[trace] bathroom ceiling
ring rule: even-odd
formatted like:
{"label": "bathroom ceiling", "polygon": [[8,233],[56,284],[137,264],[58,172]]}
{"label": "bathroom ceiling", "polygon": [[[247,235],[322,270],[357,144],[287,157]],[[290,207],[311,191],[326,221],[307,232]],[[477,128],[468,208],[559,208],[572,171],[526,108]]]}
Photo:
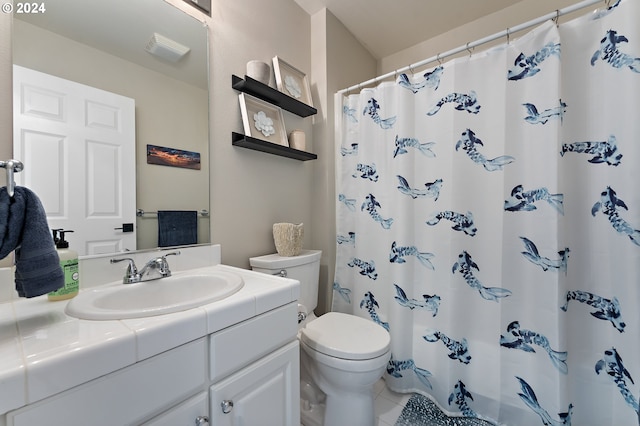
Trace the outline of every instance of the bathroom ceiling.
{"label": "bathroom ceiling", "polygon": [[[207,69],[208,56],[207,33],[202,23],[190,15],[161,0],[112,0],[104,1],[68,0],[56,0],[46,4],[46,13],[34,14],[15,14],[16,18],[71,39],[104,51],[118,57],[205,89],[208,87],[207,73],[201,71]],[[155,31],[162,35],[191,49],[185,57],[177,62],[169,62],[151,55],[144,49]]]}
{"label": "bathroom ceiling", "polygon": [[450,30],[512,5],[521,0],[380,0],[295,0],[305,11],[311,15],[326,7],[368,50],[377,60],[389,55],[395,53]]}

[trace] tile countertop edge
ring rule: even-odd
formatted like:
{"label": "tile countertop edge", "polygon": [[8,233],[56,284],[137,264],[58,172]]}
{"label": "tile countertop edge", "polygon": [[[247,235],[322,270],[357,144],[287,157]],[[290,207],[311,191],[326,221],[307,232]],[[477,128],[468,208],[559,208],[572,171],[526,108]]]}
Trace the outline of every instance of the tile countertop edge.
{"label": "tile countertop edge", "polygon": [[[223,265],[217,265],[226,270],[237,273],[243,277],[245,285],[239,292],[221,301],[185,311],[154,317],[115,321],[101,321],[81,320],[67,316],[63,311],[68,301],[49,303],[44,296],[0,304],[0,325],[10,329],[12,315],[18,332],[12,343],[4,338],[8,333],[1,334],[0,349],[12,347],[21,357],[14,362],[0,364],[0,378],[3,394],[18,396],[23,395],[25,399],[15,398],[0,405],[0,417],[7,412],[48,397],[163,352],[296,300],[299,293],[299,282],[291,279],[278,278],[244,269]],[[192,331],[183,336],[174,336],[174,331],[188,329]],[[167,332],[172,333],[172,339],[163,338]],[[3,309],[11,310],[11,315],[3,314]]]}
{"label": "tile countertop edge", "polygon": [[19,339],[19,335],[15,319],[13,305],[9,303],[0,304],[0,413],[7,411],[16,406],[20,406],[26,404],[26,388],[25,359]]}

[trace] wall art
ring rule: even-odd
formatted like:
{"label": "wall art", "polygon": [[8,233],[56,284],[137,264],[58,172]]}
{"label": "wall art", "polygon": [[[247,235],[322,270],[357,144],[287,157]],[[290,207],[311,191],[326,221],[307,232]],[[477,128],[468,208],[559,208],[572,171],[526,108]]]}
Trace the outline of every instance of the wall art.
{"label": "wall art", "polygon": [[184,168],[199,170],[201,169],[201,158],[200,153],[165,147],[147,144],[147,163],[150,164],[161,165]]}
{"label": "wall art", "polygon": [[273,59],[273,65],[277,88],[281,92],[290,96],[309,106],[313,106],[311,95],[309,82],[307,76],[302,72],[276,56]]}
{"label": "wall art", "polygon": [[266,102],[245,93],[240,93],[239,99],[245,135],[280,145],[289,146],[282,111],[279,107]]}

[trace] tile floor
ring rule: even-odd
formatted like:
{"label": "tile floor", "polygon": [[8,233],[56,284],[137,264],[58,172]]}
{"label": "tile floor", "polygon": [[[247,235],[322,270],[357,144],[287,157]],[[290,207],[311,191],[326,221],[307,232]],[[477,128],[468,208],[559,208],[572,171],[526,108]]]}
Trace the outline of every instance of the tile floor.
{"label": "tile floor", "polygon": [[394,426],[402,411],[407,401],[408,401],[412,394],[399,394],[392,391],[386,387],[383,379],[380,379],[374,387],[375,397],[374,411],[376,416],[376,426]]}

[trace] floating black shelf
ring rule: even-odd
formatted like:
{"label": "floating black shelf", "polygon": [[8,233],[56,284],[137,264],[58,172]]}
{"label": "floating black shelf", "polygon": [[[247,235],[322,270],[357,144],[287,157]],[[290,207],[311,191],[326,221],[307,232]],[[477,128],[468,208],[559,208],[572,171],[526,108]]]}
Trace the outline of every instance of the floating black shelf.
{"label": "floating black shelf", "polygon": [[234,132],[232,132],[232,145],[259,151],[272,154],[286,157],[302,161],[313,160],[317,159],[317,155],[309,152],[297,150],[289,147],[254,138]]}
{"label": "floating black shelf", "polygon": [[247,76],[243,79],[235,75],[232,75],[232,87],[236,90],[247,93],[270,103],[295,114],[301,117],[307,117],[317,113],[317,109],[302,102],[258,81]]}

